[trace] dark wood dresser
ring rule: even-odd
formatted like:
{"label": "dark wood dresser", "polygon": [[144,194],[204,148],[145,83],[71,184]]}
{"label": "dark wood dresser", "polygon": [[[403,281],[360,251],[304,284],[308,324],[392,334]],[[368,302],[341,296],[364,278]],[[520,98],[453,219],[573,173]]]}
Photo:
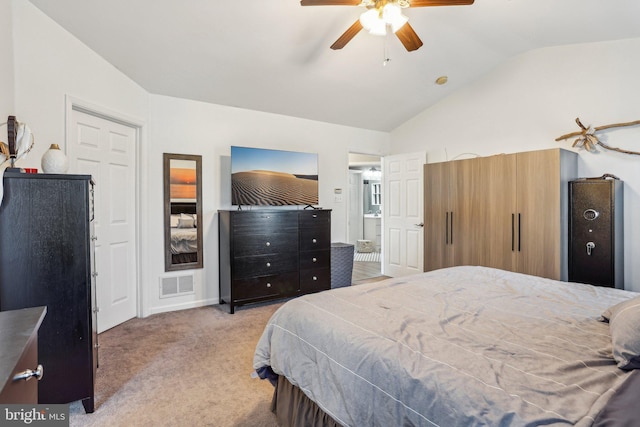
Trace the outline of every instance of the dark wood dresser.
{"label": "dark wood dresser", "polygon": [[4,197],[0,209],[0,311],[13,310],[30,307],[47,306],[47,315],[39,329],[38,346],[40,362],[47,370],[38,386],[38,400],[40,404],[60,404],[81,400],[87,413],[94,411],[94,383],[97,364],[97,345],[95,299],[95,278],[93,262],[93,183],[88,175],[27,174],[5,172],[4,177]]}
{"label": "dark wood dresser", "polygon": [[220,303],[229,303],[229,310],[232,314],[236,306],[275,299],[291,297],[329,289],[331,285],[331,210],[315,209],[313,210],[223,210],[219,211]]}
{"label": "dark wood dresser", "polygon": [[46,307],[36,307],[24,309],[0,312],[0,404],[38,404],[38,380],[43,377],[44,369],[38,362],[38,330],[46,314]]}

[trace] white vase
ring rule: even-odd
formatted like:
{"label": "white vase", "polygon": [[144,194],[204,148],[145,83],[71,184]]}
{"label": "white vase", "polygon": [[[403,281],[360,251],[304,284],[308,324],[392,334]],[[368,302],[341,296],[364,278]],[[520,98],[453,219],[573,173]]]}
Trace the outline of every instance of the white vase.
{"label": "white vase", "polygon": [[66,156],[63,151],[59,148],[58,144],[51,144],[50,148],[46,151],[42,157],[41,162],[41,166],[44,173],[66,173],[68,169],[68,161]]}

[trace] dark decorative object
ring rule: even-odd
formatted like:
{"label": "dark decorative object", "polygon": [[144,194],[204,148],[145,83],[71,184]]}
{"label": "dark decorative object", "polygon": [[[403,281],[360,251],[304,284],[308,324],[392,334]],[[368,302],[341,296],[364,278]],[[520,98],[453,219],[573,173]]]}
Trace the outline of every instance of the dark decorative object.
{"label": "dark decorative object", "polygon": [[34,138],[32,132],[26,124],[18,122],[15,116],[8,116],[7,122],[0,125],[1,126],[7,125],[7,143],[0,141],[0,165],[4,171],[6,161],[9,161],[9,170],[18,172],[21,170],[14,167],[17,160],[24,156],[32,149],[34,142]]}
{"label": "dark decorative object", "polygon": [[16,152],[16,137],[17,133],[16,120],[15,116],[9,116],[7,121],[8,135],[8,144],[10,163],[10,167],[14,168],[16,157],[17,157]]}

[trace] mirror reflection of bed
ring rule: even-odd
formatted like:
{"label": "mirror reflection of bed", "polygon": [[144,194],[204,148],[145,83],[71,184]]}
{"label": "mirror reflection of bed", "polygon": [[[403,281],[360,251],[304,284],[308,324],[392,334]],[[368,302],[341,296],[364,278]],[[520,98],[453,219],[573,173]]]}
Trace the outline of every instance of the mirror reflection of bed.
{"label": "mirror reflection of bed", "polygon": [[171,230],[171,252],[172,264],[193,263],[198,262],[198,253],[197,218],[196,203],[171,202],[171,218],[170,222]]}

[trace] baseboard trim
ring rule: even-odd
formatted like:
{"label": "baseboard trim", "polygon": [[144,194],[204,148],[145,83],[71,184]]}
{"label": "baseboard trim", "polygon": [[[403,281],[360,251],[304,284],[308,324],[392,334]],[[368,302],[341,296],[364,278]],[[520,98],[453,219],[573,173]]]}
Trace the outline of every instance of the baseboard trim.
{"label": "baseboard trim", "polygon": [[196,308],[207,306],[215,304],[219,304],[219,299],[217,298],[215,299],[210,299],[194,301],[189,302],[185,303],[172,304],[168,305],[155,307],[151,307],[149,311],[149,315],[167,312]]}

